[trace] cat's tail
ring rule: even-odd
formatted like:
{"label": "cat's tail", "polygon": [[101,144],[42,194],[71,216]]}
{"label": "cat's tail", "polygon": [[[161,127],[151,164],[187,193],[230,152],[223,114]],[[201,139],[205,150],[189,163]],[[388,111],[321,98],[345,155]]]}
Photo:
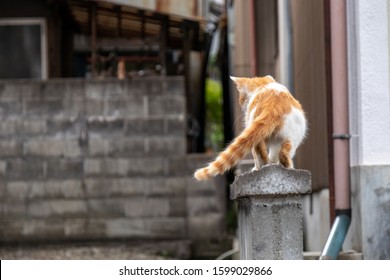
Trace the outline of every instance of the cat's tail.
{"label": "cat's tail", "polygon": [[229,145],[224,151],[220,153],[216,160],[208,164],[208,166],[197,170],[193,176],[198,180],[206,180],[216,175],[221,174],[235,166],[238,162],[241,159],[249,152],[252,147],[261,141],[271,136],[276,126],[275,122],[271,122],[266,114],[261,114]]}

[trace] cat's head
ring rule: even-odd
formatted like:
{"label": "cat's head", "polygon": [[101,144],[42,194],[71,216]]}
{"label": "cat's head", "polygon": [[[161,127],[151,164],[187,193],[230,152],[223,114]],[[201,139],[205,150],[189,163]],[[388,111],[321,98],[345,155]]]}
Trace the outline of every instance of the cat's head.
{"label": "cat's head", "polygon": [[234,82],[236,85],[237,89],[239,93],[239,102],[242,107],[244,107],[246,102],[253,93],[259,88],[275,81],[273,77],[269,75],[262,77],[247,78],[245,77],[236,77],[230,76],[230,77]]}

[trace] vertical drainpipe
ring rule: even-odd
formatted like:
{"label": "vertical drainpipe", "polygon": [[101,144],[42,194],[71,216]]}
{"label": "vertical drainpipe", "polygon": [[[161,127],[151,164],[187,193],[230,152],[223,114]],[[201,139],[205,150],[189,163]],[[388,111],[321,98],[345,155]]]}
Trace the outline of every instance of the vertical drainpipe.
{"label": "vertical drainpipe", "polygon": [[251,74],[252,76],[256,76],[257,70],[257,62],[256,43],[255,24],[255,7],[254,0],[250,0],[249,3],[249,11],[248,11],[250,22],[250,50],[252,61],[250,64],[250,68]]}
{"label": "vertical drainpipe", "polygon": [[333,166],[334,182],[335,188],[334,192],[335,198],[335,219],[329,236],[319,259],[337,259],[345,239],[350,224],[351,214],[350,191],[349,146],[349,142],[350,136],[349,132],[348,109],[348,89],[347,48],[346,7],[346,0],[339,0],[337,1],[329,1],[330,9],[330,27],[331,64],[332,92],[333,157],[334,159]]}

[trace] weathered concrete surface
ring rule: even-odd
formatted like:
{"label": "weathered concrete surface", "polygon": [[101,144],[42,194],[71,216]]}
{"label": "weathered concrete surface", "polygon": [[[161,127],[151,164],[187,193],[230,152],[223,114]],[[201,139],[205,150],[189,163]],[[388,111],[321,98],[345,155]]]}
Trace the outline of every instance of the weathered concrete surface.
{"label": "weathered concrete surface", "polygon": [[306,170],[287,169],[279,165],[274,164],[272,165],[265,165],[258,171],[244,173],[236,177],[235,180],[231,186],[231,199],[235,199],[253,196],[273,196],[271,197],[280,196],[293,195],[311,193],[311,173]]}
{"label": "weathered concrete surface", "polygon": [[47,241],[126,239],[217,239],[224,236],[226,193],[223,182],[214,181],[198,182],[192,178],[193,171],[209,162],[212,157],[204,155],[187,155],[186,150],[186,115],[184,83],[183,77],[168,77],[156,76],[120,81],[116,79],[99,80],[69,79],[57,79],[45,81],[21,80],[0,81],[0,242]]}
{"label": "weathered concrete surface", "polygon": [[311,188],[311,176],[309,171],[300,170],[286,169],[278,165],[267,165],[258,171],[245,173],[237,177],[231,187],[231,198],[238,201],[239,236],[240,240],[240,255],[241,259],[303,259],[303,232],[302,195],[310,192]]}
{"label": "weathered concrete surface", "polygon": [[373,260],[386,260],[390,259],[390,171],[390,165],[374,165],[372,166],[356,166],[351,168],[351,182],[352,218],[350,227],[343,248],[345,250],[351,249],[359,252],[363,252],[364,259]]}

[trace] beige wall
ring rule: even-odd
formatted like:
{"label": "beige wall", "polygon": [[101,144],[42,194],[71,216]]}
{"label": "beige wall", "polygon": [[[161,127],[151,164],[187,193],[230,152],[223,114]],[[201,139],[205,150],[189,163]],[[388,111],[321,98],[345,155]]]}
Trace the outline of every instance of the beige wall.
{"label": "beige wall", "polygon": [[[302,146],[298,149],[296,159],[296,167],[311,170],[313,178],[313,189],[317,190],[328,186],[327,126],[326,111],[325,54],[323,0],[293,0],[291,4],[293,38],[294,86],[293,93],[302,104],[307,114],[309,122],[309,131],[308,136]],[[235,10],[233,22],[234,38],[232,48],[233,76],[251,76],[256,75],[260,76],[270,74],[278,78],[279,65],[277,33],[276,1],[260,0],[254,1],[254,32],[255,38],[251,38],[251,0],[235,1]],[[236,134],[242,129],[241,110],[236,103],[236,118],[235,128]]]}
{"label": "beige wall", "polygon": [[[233,28],[234,35],[232,45],[232,61],[233,67],[232,71],[234,76],[246,77],[272,75],[277,77],[276,68],[278,51],[277,36],[276,2],[267,0],[241,0],[234,3],[234,9]],[[233,92],[235,99],[235,130],[237,135],[243,128],[242,121],[242,111],[238,104],[238,94],[234,88]]]}
{"label": "beige wall", "polygon": [[294,57],[294,81],[295,85],[294,94],[301,102],[306,112],[309,123],[309,132],[306,140],[297,153],[297,167],[307,169],[312,172],[313,186],[313,190],[319,189],[328,186],[328,163],[326,105],[325,60],[324,19],[323,0],[297,0],[292,2],[293,41]]}

